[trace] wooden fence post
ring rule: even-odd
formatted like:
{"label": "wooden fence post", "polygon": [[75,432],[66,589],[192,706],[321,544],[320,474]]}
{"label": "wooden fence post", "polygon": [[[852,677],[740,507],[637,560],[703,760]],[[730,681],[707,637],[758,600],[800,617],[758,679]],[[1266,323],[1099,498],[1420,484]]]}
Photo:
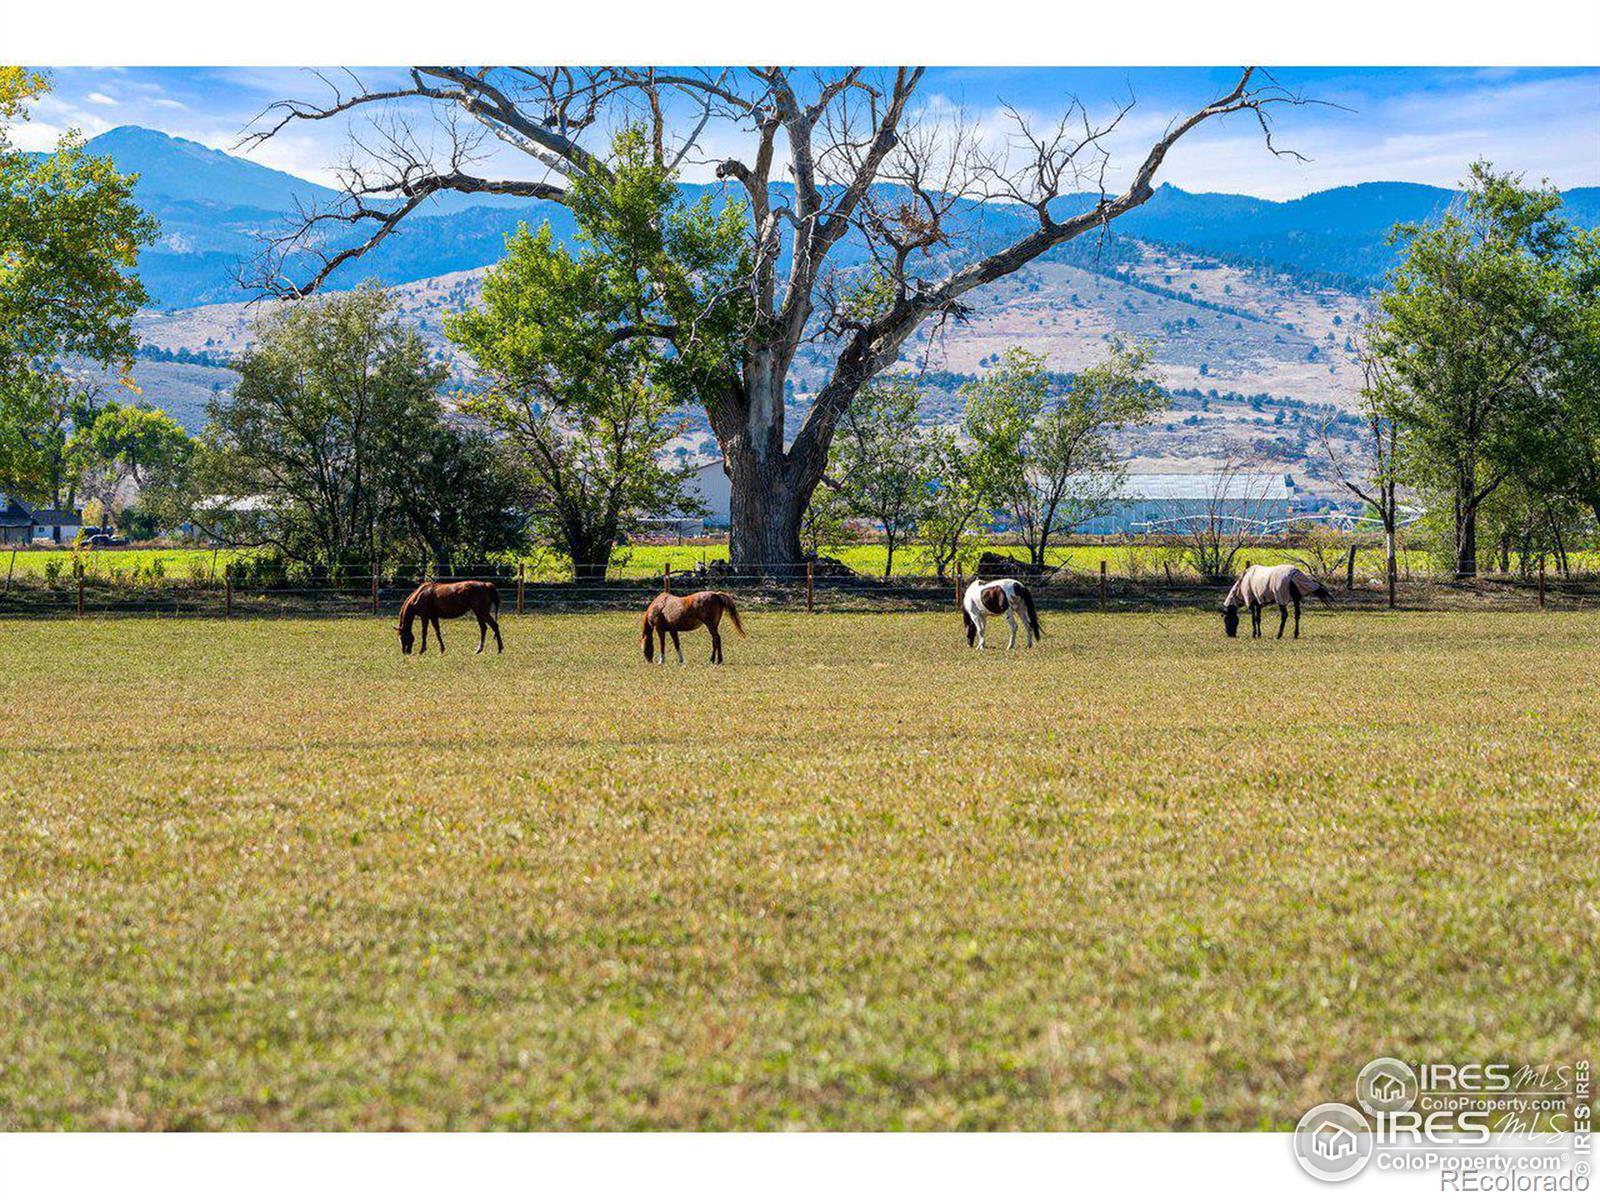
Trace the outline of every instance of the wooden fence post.
{"label": "wooden fence post", "polygon": [[80,567],[77,577],[77,615],[81,618],[84,614],[84,575]]}
{"label": "wooden fence post", "polygon": [[18,547],[14,546],[11,553],[5,588],[6,592],[10,590],[14,568]]}
{"label": "wooden fence post", "polygon": [[1107,561],[1101,558],[1099,566],[1100,570],[1099,595],[1099,606],[1103,611],[1107,606]]}
{"label": "wooden fence post", "polygon": [[526,565],[524,561],[519,563],[519,568],[517,584],[517,592],[516,609],[518,618],[524,615],[525,599],[525,585]]}
{"label": "wooden fence post", "polygon": [[807,609],[808,613],[814,612],[814,561],[807,561],[806,568],[806,587]]}
{"label": "wooden fence post", "polygon": [[231,617],[233,604],[232,601],[231,563],[225,565],[224,571],[225,593],[225,617]]}
{"label": "wooden fence post", "polygon": [[1173,586],[1174,581],[1171,570],[1170,562],[1163,562],[1163,566],[1167,581],[1169,587]]}
{"label": "wooden fence post", "polygon": [[379,564],[375,561],[372,566],[370,609],[373,616],[379,615]]}
{"label": "wooden fence post", "polygon": [[955,569],[955,597],[958,608],[962,606],[964,602],[964,598],[963,577],[961,568],[958,564]]}
{"label": "wooden fence post", "polygon": [[1346,586],[1348,591],[1354,591],[1354,578],[1357,550],[1356,546],[1352,544],[1349,549],[1347,563],[1347,568],[1346,572],[1347,578]]}
{"label": "wooden fence post", "polygon": [[[1546,596],[1545,563],[1542,554],[1539,560],[1538,585],[1538,593],[1539,605],[1542,610],[1546,607]],[[80,613],[81,611],[81,600],[80,602]]]}
{"label": "wooden fence post", "polygon": [[665,560],[663,571],[663,591],[670,593],[671,589],[671,575],[670,560]]}

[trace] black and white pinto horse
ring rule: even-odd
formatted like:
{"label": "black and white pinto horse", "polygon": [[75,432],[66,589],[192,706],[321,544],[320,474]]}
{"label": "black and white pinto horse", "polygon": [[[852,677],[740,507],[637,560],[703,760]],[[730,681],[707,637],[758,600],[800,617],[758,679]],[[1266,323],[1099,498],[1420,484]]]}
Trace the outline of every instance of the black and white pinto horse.
{"label": "black and white pinto horse", "polygon": [[1010,634],[1007,650],[1015,647],[1019,611],[1024,617],[1023,625],[1029,649],[1042,635],[1031,593],[1025,585],[1014,579],[1005,578],[986,582],[975,579],[963,596],[962,613],[969,645],[981,650],[986,648],[985,636],[986,618],[990,616],[1003,616],[1009,626]]}

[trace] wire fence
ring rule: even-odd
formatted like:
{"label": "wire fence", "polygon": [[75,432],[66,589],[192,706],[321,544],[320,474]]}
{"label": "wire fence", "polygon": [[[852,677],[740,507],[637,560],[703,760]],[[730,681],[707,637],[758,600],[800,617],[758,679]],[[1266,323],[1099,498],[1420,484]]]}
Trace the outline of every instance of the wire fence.
{"label": "wire fence", "polygon": [[[972,574],[954,570],[945,577],[896,575],[890,579],[859,573],[825,560],[749,572],[719,561],[697,563],[687,569],[578,569],[554,578],[529,571],[526,564],[458,564],[447,576],[429,572],[421,565],[400,565],[372,573],[317,577],[255,576],[246,571],[146,579],[92,573],[7,579],[0,593],[0,617],[147,616],[202,617],[396,617],[406,596],[423,581],[488,580],[499,589],[502,615],[641,609],[659,592],[726,591],[748,607],[805,611],[886,612],[955,609]],[[984,578],[1013,573],[1026,580],[1040,609],[1127,611],[1216,606],[1228,585],[1228,579],[1209,579],[1162,570],[1114,571],[1108,558],[1094,570],[1066,567],[1032,574],[1017,570],[985,570]],[[1600,578],[1556,576],[1540,572],[1481,576],[1468,582],[1423,576],[1396,582],[1396,602],[1402,608],[1429,609],[1474,606],[1579,609],[1600,605]],[[1344,577],[1327,579],[1339,604],[1378,609],[1389,603],[1386,586],[1351,569]]]}

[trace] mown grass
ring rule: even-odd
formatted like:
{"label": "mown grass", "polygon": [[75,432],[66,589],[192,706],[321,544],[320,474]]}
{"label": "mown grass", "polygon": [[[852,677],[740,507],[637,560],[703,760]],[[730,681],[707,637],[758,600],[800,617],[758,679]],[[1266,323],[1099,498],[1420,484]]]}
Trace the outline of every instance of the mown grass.
{"label": "mown grass", "polygon": [[754,612],[716,671],[693,634],[689,669],[646,667],[628,615],[507,618],[505,656],[473,658],[464,626],[449,626],[447,658],[401,659],[387,621],[5,622],[0,770],[0,1126],[11,1128],[1284,1128],[1312,1103],[1349,1096],[1356,1069],[1371,1057],[1548,1062],[1593,1054],[1598,1026],[1600,625],[1586,615],[1308,613],[1302,641],[1225,641],[1213,616],[1046,615],[1048,640],[1032,654],[968,653],[955,615],[813,616]]}

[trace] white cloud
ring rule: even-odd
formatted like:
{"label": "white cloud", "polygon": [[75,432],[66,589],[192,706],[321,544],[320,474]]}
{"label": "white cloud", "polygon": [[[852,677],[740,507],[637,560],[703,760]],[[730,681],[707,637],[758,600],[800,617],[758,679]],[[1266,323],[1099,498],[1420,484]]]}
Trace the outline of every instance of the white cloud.
{"label": "white cloud", "polygon": [[92,91],[87,94],[85,98],[88,102],[99,105],[114,107],[118,105],[119,101],[103,92],[97,91]]}
{"label": "white cloud", "polygon": [[168,97],[157,97],[150,100],[152,106],[168,109],[183,110],[187,111],[189,106],[182,102]]}

